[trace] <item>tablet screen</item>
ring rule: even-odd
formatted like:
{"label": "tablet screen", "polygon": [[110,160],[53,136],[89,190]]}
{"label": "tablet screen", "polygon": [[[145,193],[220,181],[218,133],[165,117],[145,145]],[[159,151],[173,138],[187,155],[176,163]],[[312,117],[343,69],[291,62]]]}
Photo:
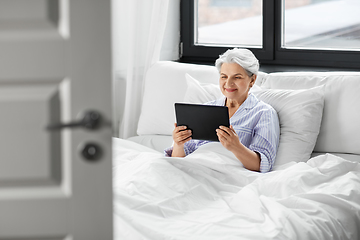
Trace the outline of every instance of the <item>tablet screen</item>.
{"label": "tablet screen", "polygon": [[220,125],[230,127],[228,108],[224,106],[203,105],[197,104],[175,103],[175,109],[177,125],[180,126],[186,125],[188,129],[192,130],[192,139],[215,141],[219,141],[216,132]]}

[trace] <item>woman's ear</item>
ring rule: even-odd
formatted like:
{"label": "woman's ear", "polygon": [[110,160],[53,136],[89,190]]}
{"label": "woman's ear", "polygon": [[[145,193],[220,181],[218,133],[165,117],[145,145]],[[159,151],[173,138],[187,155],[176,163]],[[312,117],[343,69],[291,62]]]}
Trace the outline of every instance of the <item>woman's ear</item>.
{"label": "woman's ear", "polygon": [[253,83],[255,83],[257,77],[258,76],[254,74],[253,73],[252,78]]}
{"label": "woman's ear", "polygon": [[254,85],[257,77],[258,76],[254,74],[251,76],[250,87],[252,87]]}

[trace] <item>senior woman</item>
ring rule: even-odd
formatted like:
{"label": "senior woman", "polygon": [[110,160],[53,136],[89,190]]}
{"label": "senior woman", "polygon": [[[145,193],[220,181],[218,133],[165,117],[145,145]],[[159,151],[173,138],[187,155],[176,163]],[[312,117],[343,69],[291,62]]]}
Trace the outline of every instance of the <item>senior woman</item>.
{"label": "senior woman", "polygon": [[[280,130],[278,117],[276,111],[269,105],[259,100],[249,91],[255,83],[259,67],[258,61],[251,51],[244,49],[235,48],[227,51],[216,60],[215,65],[218,70],[220,75],[219,84],[223,97],[214,101],[204,104],[209,105],[227,106],[229,111],[230,127],[221,126],[216,130],[219,141],[227,150],[231,151],[238,160],[242,163],[244,167],[250,170],[262,172],[266,172],[270,171],[274,163],[279,141]],[[165,150],[165,155],[175,157],[184,157],[193,152],[201,146],[209,142],[201,140],[193,140],[191,130],[186,130],[186,126],[178,126],[175,122],[175,128],[173,131],[173,146]]]}

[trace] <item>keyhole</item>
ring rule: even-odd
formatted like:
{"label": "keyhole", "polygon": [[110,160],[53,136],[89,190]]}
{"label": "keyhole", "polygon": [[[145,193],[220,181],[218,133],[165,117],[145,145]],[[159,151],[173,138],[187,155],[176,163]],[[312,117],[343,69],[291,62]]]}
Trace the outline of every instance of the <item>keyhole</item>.
{"label": "keyhole", "polygon": [[98,144],[94,143],[86,143],[83,148],[82,147],[81,153],[84,159],[91,161],[95,161],[101,158],[102,152],[101,153],[101,148]]}

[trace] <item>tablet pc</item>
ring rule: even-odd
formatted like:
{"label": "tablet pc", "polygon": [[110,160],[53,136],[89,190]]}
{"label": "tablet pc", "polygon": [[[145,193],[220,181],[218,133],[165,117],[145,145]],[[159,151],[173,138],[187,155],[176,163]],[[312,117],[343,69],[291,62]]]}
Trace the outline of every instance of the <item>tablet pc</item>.
{"label": "tablet pc", "polygon": [[230,127],[228,108],[225,106],[203,105],[199,104],[175,103],[175,109],[177,125],[180,126],[186,125],[188,129],[192,130],[192,139],[204,140],[215,141],[219,141],[216,132],[220,125]]}

